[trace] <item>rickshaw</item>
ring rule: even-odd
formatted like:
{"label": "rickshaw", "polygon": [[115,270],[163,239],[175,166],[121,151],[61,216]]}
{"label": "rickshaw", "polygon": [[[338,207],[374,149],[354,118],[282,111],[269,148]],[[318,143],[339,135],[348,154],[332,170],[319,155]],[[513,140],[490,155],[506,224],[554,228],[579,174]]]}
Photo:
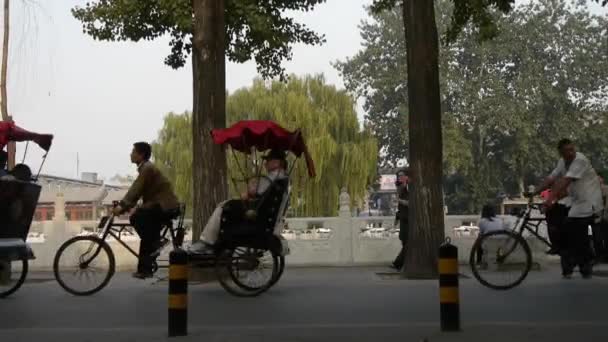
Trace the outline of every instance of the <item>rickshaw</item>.
{"label": "rickshaw", "polygon": [[51,145],[53,136],[49,134],[38,134],[23,129],[11,122],[0,122],[0,151],[10,142],[27,142],[23,158],[25,160],[30,140],[34,142],[46,152],[36,176],[28,180],[18,180],[11,177],[4,179],[0,178],[0,298],[6,297],[14,293],[22,286],[26,279],[28,271],[29,260],[35,259],[33,252],[26,242],[29,231],[41,190],[40,186],[34,183],[39,175]]}
{"label": "rickshaw", "polygon": [[[216,278],[227,292],[236,296],[247,297],[258,296],[273,286],[281,277],[285,264],[284,258],[288,250],[285,240],[275,230],[283,222],[289,199],[289,176],[295,167],[295,159],[287,173],[288,177],[274,180],[265,193],[253,201],[235,200],[228,201],[223,208],[220,233],[214,253],[204,255],[190,254],[189,261],[191,268],[214,269]],[[120,236],[126,225],[114,223],[114,215],[103,217],[100,223],[101,232],[97,235],[79,236],[66,241],[57,252],[54,264],[55,276],[61,286],[71,294],[84,296],[96,293],[107,285],[115,272],[115,257],[106,240],[109,236],[121,243]],[[310,178],[315,176],[314,164],[309,154],[300,130],[291,132],[271,121],[248,120],[240,121],[228,128],[211,130],[214,143],[231,149],[237,160],[236,152],[257,160],[257,154],[274,149],[290,152],[297,159],[304,156]],[[183,223],[185,209],[184,205],[162,225],[161,240],[166,246],[172,245],[174,249],[182,248],[184,234]],[[259,162],[238,167],[242,173],[253,165],[259,178],[262,166]],[[78,243],[84,246],[69,250]],[[157,263],[152,270],[156,272],[160,267]],[[161,255],[162,245],[155,255]],[[135,252],[122,242],[136,256]]]}

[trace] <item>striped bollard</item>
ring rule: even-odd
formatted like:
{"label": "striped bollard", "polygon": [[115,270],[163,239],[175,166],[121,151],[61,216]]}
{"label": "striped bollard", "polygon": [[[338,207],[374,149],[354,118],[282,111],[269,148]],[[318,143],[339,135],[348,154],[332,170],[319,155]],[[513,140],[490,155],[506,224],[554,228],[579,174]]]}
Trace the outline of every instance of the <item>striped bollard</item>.
{"label": "striped bollard", "polygon": [[169,336],[187,336],[187,325],[188,321],[187,312],[188,296],[187,298],[188,276],[188,254],[182,249],[172,250],[169,257],[170,261],[169,272],[169,299],[168,308]]}
{"label": "striped bollard", "polygon": [[458,251],[457,247],[451,244],[451,240],[447,238],[445,243],[440,246],[439,251],[439,276],[440,298],[440,309],[441,331],[460,331],[459,287],[458,258]]}

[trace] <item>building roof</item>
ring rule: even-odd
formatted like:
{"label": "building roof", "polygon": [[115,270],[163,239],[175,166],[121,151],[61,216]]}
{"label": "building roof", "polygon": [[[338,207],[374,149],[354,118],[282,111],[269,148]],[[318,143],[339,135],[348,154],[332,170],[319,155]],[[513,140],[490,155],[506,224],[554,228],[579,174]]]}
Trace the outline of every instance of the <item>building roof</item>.
{"label": "building roof", "polygon": [[123,199],[126,194],[128,190],[129,189],[121,189],[115,190],[117,189],[111,189],[113,190],[109,190],[107,196],[103,199],[102,204],[105,205],[110,205],[115,201],[119,201]]}
{"label": "building roof", "polygon": [[77,203],[96,202],[105,204],[107,202],[112,203],[112,200],[121,199],[127,191],[127,188],[119,186],[106,185],[102,183],[95,183],[73,179],[45,175],[41,175],[38,180],[38,184],[42,187],[41,194],[38,202],[41,204],[47,204],[54,203],[58,194],[62,193],[66,203]]}

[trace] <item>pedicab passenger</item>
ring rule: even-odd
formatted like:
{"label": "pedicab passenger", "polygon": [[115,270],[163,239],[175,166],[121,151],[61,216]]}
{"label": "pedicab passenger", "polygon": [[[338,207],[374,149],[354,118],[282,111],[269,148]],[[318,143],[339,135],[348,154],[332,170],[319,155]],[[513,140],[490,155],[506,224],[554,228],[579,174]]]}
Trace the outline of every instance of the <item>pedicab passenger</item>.
{"label": "pedicab passenger", "polygon": [[[262,197],[274,180],[289,178],[286,172],[287,166],[286,154],[284,151],[273,149],[264,157],[267,175],[251,179],[248,183],[246,192],[242,193],[240,200],[247,201],[253,200]],[[227,203],[234,200],[220,202],[210,217],[201,234],[200,240],[192,244],[189,249],[189,253],[202,255],[209,254],[213,254],[215,246],[219,236],[221,223],[221,219],[224,207]],[[275,227],[275,235],[280,234]]]}

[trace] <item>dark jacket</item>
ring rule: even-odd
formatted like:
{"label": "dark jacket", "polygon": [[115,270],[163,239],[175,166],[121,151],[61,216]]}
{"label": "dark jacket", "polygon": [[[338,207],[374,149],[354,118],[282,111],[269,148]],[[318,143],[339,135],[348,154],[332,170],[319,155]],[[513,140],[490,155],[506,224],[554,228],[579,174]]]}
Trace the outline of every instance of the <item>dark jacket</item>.
{"label": "dark jacket", "polygon": [[164,210],[169,210],[177,208],[179,204],[170,182],[153,163],[146,161],[138,167],[139,174],[127,193],[120,203],[126,208],[130,208],[134,207],[139,199],[143,198],[143,208],[151,208],[158,205]]}
{"label": "dark jacket", "polygon": [[397,190],[398,198],[399,201],[398,206],[397,218],[401,221],[404,220],[404,221],[408,221],[409,198],[409,190],[407,185],[400,185]]}

